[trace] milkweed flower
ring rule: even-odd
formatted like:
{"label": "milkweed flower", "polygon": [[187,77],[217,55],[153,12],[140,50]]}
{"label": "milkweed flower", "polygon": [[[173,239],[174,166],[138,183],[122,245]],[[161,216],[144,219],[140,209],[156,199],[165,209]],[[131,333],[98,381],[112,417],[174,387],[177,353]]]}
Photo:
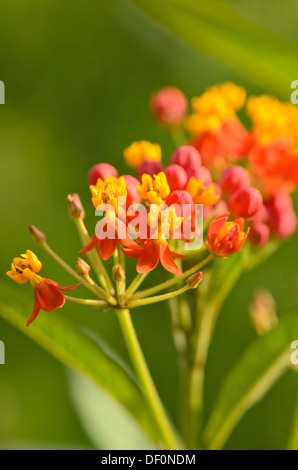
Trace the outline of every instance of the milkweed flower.
{"label": "milkweed flower", "polygon": [[65,298],[61,291],[67,291],[77,287],[81,284],[72,285],[74,286],[63,287],[54,281],[42,277],[37,274],[41,270],[42,265],[36,255],[31,251],[27,249],[26,254],[22,254],[21,257],[17,257],[13,259],[13,263],[11,265],[11,270],[6,273],[12,279],[19,284],[24,284],[29,280],[33,288],[35,300],[33,311],[31,316],[26,324],[27,327],[36,319],[41,309],[48,311],[52,311],[62,307],[65,302]]}
{"label": "milkweed flower", "polygon": [[220,196],[216,193],[214,183],[206,186],[203,179],[199,181],[192,177],[188,182],[185,189],[189,192],[192,197],[195,204],[202,204],[208,206],[212,206],[219,200]]}
{"label": "milkweed flower", "polygon": [[161,159],[161,148],[159,144],[154,144],[148,141],[135,141],[128,147],[124,149],[124,155],[127,165],[133,168],[138,168],[144,160],[150,159],[160,161]]}
{"label": "milkweed flower", "polygon": [[[131,248],[122,248],[122,251],[131,257],[138,258],[136,269],[138,273],[146,273],[152,271],[157,265],[159,260],[165,269],[174,274],[182,275],[182,273],[175,263],[173,258],[182,258],[184,257],[170,250],[168,243],[168,239],[173,236],[181,226],[183,219],[183,217],[177,215],[175,206],[171,206],[152,204],[147,215],[148,229],[149,234],[143,246],[137,245]],[[181,239],[181,233],[179,233],[180,237]]]}
{"label": "milkweed flower", "polygon": [[127,247],[134,247],[135,243],[128,235],[126,225],[122,220],[122,216],[126,214],[126,201],[128,192],[126,186],[125,177],[118,178],[114,177],[105,177],[104,180],[98,179],[96,185],[91,185],[90,188],[92,195],[92,203],[97,210],[102,210],[105,214],[104,218],[99,221],[96,227],[96,232],[89,243],[78,253],[83,254],[90,251],[97,246],[100,255],[103,260],[109,259],[114,253],[118,245],[121,244]]}
{"label": "milkweed flower", "polygon": [[212,182],[212,177],[210,172],[207,167],[201,166],[194,166],[196,167],[191,167],[186,170],[188,178],[189,180],[192,176],[193,177],[197,180],[203,180],[205,185],[210,185]]}
{"label": "milkweed flower", "polygon": [[248,236],[250,230],[249,228],[245,234],[244,229],[244,219],[242,218],[232,221],[228,221],[228,213],[215,218],[209,225],[207,232],[207,237],[208,239],[207,246],[216,256],[225,257],[237,251],[242,247]]}
{"label": "milkweed flower", "polygon": [[152,95],[150,102],[150,107],[152,112],[158,121],[162,124],[169,127],[174,127],[179,126],[182,122],[185,116],[188,106],[186,98],[184,94],[178,88],[174,87],[165,87],[160,90]]}
{"label": "milkweed flower", "polygon": [[162,204],[167,197],[168,197],[170,193],[170,188],[166,176],[164,172],[161,172],[156,175],[151,176],[147,174],[142,174],[141,185],[137,186],[138,193],[143,200],[148,201],[152,204]]}

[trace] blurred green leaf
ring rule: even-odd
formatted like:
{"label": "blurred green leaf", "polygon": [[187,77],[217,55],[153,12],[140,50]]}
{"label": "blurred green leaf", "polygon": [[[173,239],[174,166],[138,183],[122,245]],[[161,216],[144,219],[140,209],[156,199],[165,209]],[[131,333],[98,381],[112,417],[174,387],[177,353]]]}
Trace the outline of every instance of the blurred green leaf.
{"label": "blurred green leaf", "polygon": [[162,26],[200,50],[231,66],[246,77],[248,77],[258,83],[267,92],[275,93],[288,100],[291,93],[290,83],[296,78],[298,48],[242,14],[234,8],[221,0],[210,0],[206,2],[199,2],[195,0],[165,0],[161,2],[157,0],[130,0]]}
{"label": "blurred green leaf", "polygon": [[70,392],[75,408],[80,418],[80,420],[87,434],[97,449],[113,450],[142,449],[154,449],[155,445],[145,434],[138,425],[134,418],[117,402],[110,397],[102,388],[96,387],[77,374],[70,372],[68,375]]}
{"label": "blurred green leaf", "polygon": [[115,355],[108,351],[106,347],[101,347],[99,343],[74,327],[71,323],[61,316],[53,314],[40,314],[37,320],[27,329],[25,325],[29,313],[22,311],[22,307],[12,308],[0,302],[0,316],[16,327],[36,342],[64,364],[90,378],[114,399],[118,401],[135,419],[146,431],[154,435],[154,428],[140,389],[134,380],[115,359]]}
{"label": "blurred green leaf", "polygon": [[284,372],[291,366],[290,359],[291,352],[290,345],[293,340],[297,339],[298,333],[298,312],[296,307],[294,310],[283,316],[279,323],[269,334],[264,337],[259,338],[250,347],[226,379],[219,393],[218,398],[205,431],[205,441],[209,449],[218,449],[222,448],[232,431],[249,408],[259,401]]}

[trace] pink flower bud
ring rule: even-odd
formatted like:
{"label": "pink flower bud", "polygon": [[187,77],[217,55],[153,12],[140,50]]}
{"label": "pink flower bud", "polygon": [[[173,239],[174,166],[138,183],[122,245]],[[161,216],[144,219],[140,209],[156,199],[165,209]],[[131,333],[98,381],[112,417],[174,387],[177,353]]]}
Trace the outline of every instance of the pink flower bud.
{"label": "pink flower bud", "polygon": [[187,191],[179,190],[174,190],[167,199],[166,202],[167,206],[169,207],[172,205],[176,204],[180,206],[181,208],[181,216],[183,216],[184,215],[183,210],[183,206],[189,205],[192,213],[194,210],[194,205],[193,200],[191,196]]}
{"label": "pink flower bud", "polygon": [[256,246],[264,246],[268,243],[270,236],[270,230],[268,226],[263,223],[258,223],[252,227],[249,238],[250,238],[251,243]]}
{"label": "pink flower bud", "polygon": [[196,148],[190,145],[185,145],[176,149],[172,155],[170,160],[171,164],[175,164],[179,165],[185,169],[186,170],[190,167],[194,167],[202,165],[201,164],[201,158],[199,153]]}
{"label": "pink flower bud", "polygon": [[194,166],[196,167],[191,167],[186,170],[188,178],[189,180],[192,176],[198,180],[204,180],[205,185],[208,186],[212,183],[212,177],[210,172],[206,167],[202,166]]}
{"label": "pink flower bud", "polygon": [[289,209],[293,207],[293,204],[291,196],[287,193],[282,192],[278,192],[274,194],[265,202],[266,208],[267,206],[268,211],[275,210],[282,211],[280,210],[285,210]]}
{"label": "pink flower bud", "polygon": [[229,208],[232,212],[235,217],[251,218],[256,214],[261,207],[263,203],[263,199],[261,194],[259,190],[253,187],[248,187],[246,188],[240,189],[230,196],[228,203]]}
{"label": "pink flower bud", "polygon": [[137,177],[140,181],[141,179],[142,174],[148,174],[151,176],[155,175],[153,174],[157,174],[162,170],[162,166],[160,162],[156,160],[150,159],[145,159],[138,168],[137,171]]}
{"label": "pink flower bud", "polygon": [[236,165],[227,169],[221,174],[220,181],[220,185],[224,193],[229,196],[238,190],[249,186],[249,181],[250,179],[249,174],[246,169]]}
{"label": "pink flower bud", "polygon": [[185,169],[180,166],[176,164],[171,164],[171,165],[167,167],[163,170],[167,178],[167,181],[170,187],[171,192],[172,191],[177,190],[182,190],[185,186],[188,180],[188,178]]}
{"label": "pink flower bud", "polygon": [[140,182],[134,177],[130,175],[124,175],[123,177],[125,181],[126,185],[127,193],[127,198],[126,203],[127,209],[131,204],[135,203],[139,203],[141,202],[141,198],[138,193],[136,187],[138,185],[140,185]]}
{"label": "pink flower bud", "polygon": [[150,105],[152,112],[159,122],[165,125],[170,127],[180,125],[184,118],[187,111],[188,104],[186,98],[182,92],[178,88],[172,87],[167,87],[160,90],[156,93],[152,95]]}
{"label": "pink flower bud", "polygon": [[109,176],[118,177],[118,171],[111,165],[107,163],[99,163],[101,164],[94,165],[90,170],[88,174],[88,178],[90,186],[91,185],[96,185],[97,181],[99,178],[103,180],[105,176]]}
{"label": "pink flower bud", "polygon": [[255,215],[253,216],[252,223],[255,225],[266,223],[268,222],[268,211],[265,205],[263,203],[262,205]]}
{"label": "pink flower bud", "polygon": [[296,214],[292,208],[287,209],[283,210],[269,211],[269,226],[273,234],[280,238],[287,238],[291,236],[295,232],[297,225],[297,218]]}

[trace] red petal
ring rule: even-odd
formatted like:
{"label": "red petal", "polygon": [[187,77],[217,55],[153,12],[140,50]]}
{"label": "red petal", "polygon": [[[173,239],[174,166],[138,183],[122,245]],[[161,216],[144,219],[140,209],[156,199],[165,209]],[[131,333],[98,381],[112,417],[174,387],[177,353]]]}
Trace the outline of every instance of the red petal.
{"label": "red petal", "polygon": [[52,285],[53,286],[57,288],[61,291],[66,291],[74,289],[78,287],[82,283],[75,284],[77,285],[67,286],[65,287],[61,286],[57,283],[56,282],[49,279],[43,278],[47,283]]}
{"label": "red petal", "polygon": [[121,248],[121,249],[124,253],[130,257],[135,258],[139,258],[143,251],[143,247],[140,246],[136,244],[136,247],[130,248]]}
{"label": "red petal", "polygon": [[38,298],[35,291],[34,290],[34,295],[35,299],[34,308],[31,316],[28,320],[26,324],[27,327],[35,320],[39,313],[41,306],[40,306]]}
{"label": "red petal", "polygon": [[98,250],[101,257],[104,261],[109,259],[114,253],[117,247],[118,241],[117,239],[113,239],[105,238],[106,239],[98,240]]}
{"label": "red petal", "polygon": [[181,271],[176,265],[173,258],[167,242],[165,241],[161,243],[160,244],[160,259],[161,263],[166,270],[174,274],[178,275],[182,275]]}
{"label": "red petal", "polygon": [[180,259],[185,259],[186,256],[182,254],[177,253],[172,251],[170,251],[171,255],[175,258]]}
{"label": "red petal", "polygon": [[226,256],[231,254],[238,250],[240,237],[240,228],[238,224],[235,224],[229,231],[226,235],[226,236],[222,238],[215,248],[215,254],[218,256]]}
{"label": "red petal", "polygon": [[144,244],[142,253],[139,258],[136,269],[138,273],[146,273],[152,271],[157,265],[159,261],[160,257],[160,243],[156,240],[149,240]]}
{"label": "red petal", "polygon": [[95,234],[91,239],[90,243],[86,245],[83,249],[79,251],[79,254],[82,254],[90,251],[98,244],[99,240]]}
{"label": "red petal", "polygon": [[219,232],[225,223],[228,219],[228,214],[224,214],[220,216],[219,216],[212,220],[212,221],[209,225],[207,232],[208,244],[209,244],[211,249],[212,249]]}
{"label": "red petal", "polygon": [[60,308],[64,305],[65,301],[64,295],[60,292],[59,288],[55,285],[53,285],[53,281],[49,282],[47,279],[43,279],[42,282],[35,287],[34,290],[39,302],[41,308],[46,311],[51,311]]}

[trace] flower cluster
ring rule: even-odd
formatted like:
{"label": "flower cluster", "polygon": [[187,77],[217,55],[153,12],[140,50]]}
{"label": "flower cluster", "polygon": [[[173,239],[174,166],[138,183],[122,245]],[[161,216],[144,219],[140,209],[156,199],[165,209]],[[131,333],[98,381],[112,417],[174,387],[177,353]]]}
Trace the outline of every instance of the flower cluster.
{"label": "flower cluster", "polygon": [[[187,116],[187,101],[181,90],[171,87],[160,90],[151,97],[151,110],[161,125],[172,133],[184,134],[179,145],[170,156],[168,166],[162,163],[161,145],[147,141],[136,141],[124,149],[124,157],[128,166],[134,169],[136,175],[119,175],[117,169],[107,163],[100,163],[92,167],[88,175],[92,202],[99,220],[96,225],[94,235],[90,238],[83,223],[84,213],[78,195],[68,196],[68,202],[70,213],[77,226],[84,245],[79,253],[88,255],[95,266],[101,285],[96,287],[98,295],[107,305],[121,307],[139,304],[132,295],[140,283],[139,278],[126,293],[124,264],[119,261],[123,254],[137,259],[136,268],[138,275],[144,276],[160,263],[170,273],[184,278],[195,273],[197,265],[184,273],[182,260],[186,257],[191,261],[193,240],[198,240],[211,257],[227,257],[240,249],[248,238],[254,246],[263,247],[273,238],[286,238],[294,232],[297,222],[290,193],[294,190],[298,181],[298,159],[296,147],[298,139],[297,110],[291,105],[266,96],[246,98],[246,91],[231,82],[210,87],[202,95],[191,100],[191,113]],[[34,319],[41,308],[48,311],[62,306],[65,300],[60,291],[75,287],[63,288],[54,282],[37,276],[41,264],[29,249],[22,258],[15,258],[8,275],[18,283],[31,282],[34,288],[35,304],[33,314],[28,323]],[[246,106],[247,113],[251,120],[251,129],[246,129],[237,115],[238,111]],[[114,257],[113,279],[117,287],[116,291],[102,262]],[[94,288],[88,273],[82,274],[83,260],[79,261],[76,273]],[[39,240],[35,230],[35,239],[47,247],[43,238]],[[188,281],[187,289],[194,284]],[[154,290],[164,289],[162,285]]]}

